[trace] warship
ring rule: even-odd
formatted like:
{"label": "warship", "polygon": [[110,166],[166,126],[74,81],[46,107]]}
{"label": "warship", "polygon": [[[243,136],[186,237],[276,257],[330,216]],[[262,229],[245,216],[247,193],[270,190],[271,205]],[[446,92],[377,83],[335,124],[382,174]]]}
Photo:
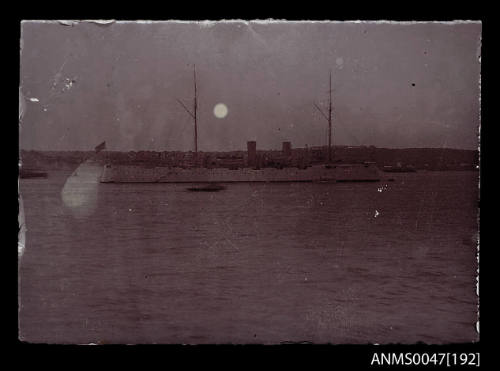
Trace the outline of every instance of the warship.
{"label": "warship", "polygon": [[[332,161],[332,99],[331,76],[330,72],[329,106],[327,115],[315,102],[314,105],[328,122],[328,157],[324,164],[292,166],[261,167],[258,160],[255,140],[247,142],[247,158],[243,167],[231,168],[200,166],[197,160],[196,166],[188,167],[135,165],[123,164],[105,164],[100,180],[103,183],[219,183],[242,182],[368,182],[380,180],[379,170],[375,164],[370,162],[351,164],[336,163]],[[191,110],[181,101],[177,98],[178,102],[194,121],[194,156],[196,161],[198,157],[198,116],[197,112],[198,104],[196,70],[194,66],[194,96],[193,109]],[[285,144],[291,142],[283,142],[285,151]]]}

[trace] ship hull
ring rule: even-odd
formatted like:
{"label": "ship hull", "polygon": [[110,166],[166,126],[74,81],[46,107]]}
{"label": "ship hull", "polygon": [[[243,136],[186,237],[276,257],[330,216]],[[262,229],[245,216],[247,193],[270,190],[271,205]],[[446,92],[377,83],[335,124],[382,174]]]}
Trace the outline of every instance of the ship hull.
{"label": "ship hull", "polygon": [[380,180],[378,168],[372,164],[347,164],[327,166],[313,166],[305,169],[293,168],[285,168],[281,169],[271,168],[256,169],[246,168],[238,169],[214,168],[195,168],[189,169],[162,167],[154,167],[119,165],[105,165],[100,181],[104,183],[209,183],[214,182],[221,183],[244,182],[368,182]]}

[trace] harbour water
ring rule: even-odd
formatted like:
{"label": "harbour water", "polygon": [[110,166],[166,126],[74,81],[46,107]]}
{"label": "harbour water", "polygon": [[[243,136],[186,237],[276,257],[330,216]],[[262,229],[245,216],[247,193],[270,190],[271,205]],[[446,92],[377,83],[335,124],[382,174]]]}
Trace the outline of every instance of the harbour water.
{"label": "harbour water", "polygon": [[32,342],[65,343],[278,343],[286,341],[324,343],[439,343],[478,341],[476,329],[478,299],[476,294],[478,185],[478,172],[426,172],[393,174],[376,183],[251,183],[231,184],[221,192],[186,192],[187,184],[102,184],[94,181],[92,168],[83,182],[68,181],[69,172],[51,171],[47,179],[20,179],[26,227],[25,246],[19,265],[20,311],[20,339]]}

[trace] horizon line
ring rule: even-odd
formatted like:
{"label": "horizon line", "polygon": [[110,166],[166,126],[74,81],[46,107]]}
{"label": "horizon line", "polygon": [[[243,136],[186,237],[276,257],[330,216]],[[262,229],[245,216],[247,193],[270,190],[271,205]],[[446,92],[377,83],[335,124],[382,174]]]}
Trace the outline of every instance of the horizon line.
{"label": "horizon line", "polygon": [[[473,149],[469,148],[447,147],[380,147],[372,145],[332,145],[333,148],[367,148],[386,149],[397,150],[420,149],[430,149],[453,150],[480,151],[480,147]],[[105,149],[101,152],[194,152],[194,150],[182,150],[178,149],[172,150],[162,150],[140,149],[119,150]],[[57,152],[94,152],[94,149],[33,149],[19,148],[19,151]],[[197,151],[203,153],[216,152],[232,152],[245,151],[248,149],[234,149],[230,150],[199,150]],[[291,150],[298,149],[316,149],[323,148],[328,149],[328,145],[320,145],[318,146],[314,146],[292,147]],[[281,148],[260,148],[256,151],[281,151]]]}

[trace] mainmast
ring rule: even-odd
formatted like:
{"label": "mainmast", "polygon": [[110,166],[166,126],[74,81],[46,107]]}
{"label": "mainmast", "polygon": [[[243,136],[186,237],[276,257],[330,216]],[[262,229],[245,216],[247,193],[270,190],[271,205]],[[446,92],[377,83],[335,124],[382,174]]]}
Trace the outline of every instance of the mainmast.
{"label": "mainmast", "polygon": [[328,147],[329,145],[328,152],[328,162],[331,163],[332,159],[332,91],[331,72],[330,70],[329,83],[329,114],[328,118],[329,130],[329,134]]}
{"label": "mainmast", "polygon": [[320,107],[315,103],[314,104],[315,107],[328,122],[328,162],[331,163],[332,161],[332,84],[331,71],[330,69],[329,82],[329,100],[328,115],[326,115]]}
{"label": "mainmast", "polygon": [[184,103],[180,100],[176,98],[177,101],[184,109],[194,120],[194,145],[195,155],[197,156],[198,149],[197,130],[197,109],[198,105],[197,100],[197,91],[196,72],[195,65],[193,65],[194,87],[194,95],[193,112],[190,111]]}
{"label": "mainmast", "polygon": [[195,154],[197,155],[198,150],[197,131],[197,91],[196,74],[195,65],[192,67],[194,68],[193,73],[194,71],[194,138]]}

